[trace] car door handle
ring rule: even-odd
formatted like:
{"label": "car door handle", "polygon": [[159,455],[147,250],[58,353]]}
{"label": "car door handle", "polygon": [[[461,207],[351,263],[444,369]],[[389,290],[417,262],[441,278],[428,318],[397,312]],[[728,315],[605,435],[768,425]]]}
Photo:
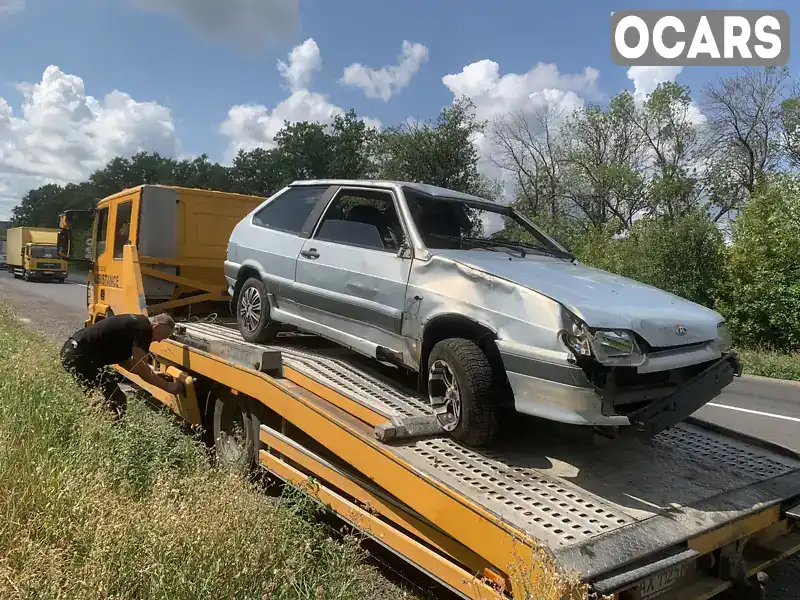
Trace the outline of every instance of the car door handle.
{"label": "car door handle", "polygon": [[306,258],[312,258],[314,259],[319,258],[319,254],[315,248],[312,248],[308,250],[303,250],[300,252],[301,256],[302,256]]}

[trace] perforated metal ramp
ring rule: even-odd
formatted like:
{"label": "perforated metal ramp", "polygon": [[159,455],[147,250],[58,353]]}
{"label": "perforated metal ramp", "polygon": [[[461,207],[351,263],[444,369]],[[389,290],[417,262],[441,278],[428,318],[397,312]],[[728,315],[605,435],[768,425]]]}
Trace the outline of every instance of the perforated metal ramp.
{"label": "perforated metal ramp", "polygon": [[[266,347],[280,350],[285,364],[291,368],[339,392],[385,416],[412,417],[432,414],[429,405],[413,394],[404,392],[381,375],[354,364],[353,357],[349,361],[338,356],[352,356],[351,352],[339,348],[314,351],[302,349],[287,344],[276,343]],[[220,323],[200,322],[198,323],[182,323],[190,334],[206,340],[216,340],[234,342],[255,348],[264,347],[244,341],[235,326]],[[291,337],[277,339],[291,340]]]}
{"label": "perforated metal ramp", "polygon": [[[726,496],[752,485],[773,481],[792,486],[800,474],[800,458],[769,449],[685,422],[647,441],[625,436],[598,446],[582,435],[583,429],[531,419],[530,428],[490,452],[479,452],[445,437],[419,440],[391,447],[396,454],[416,469],[487,509],[502,520],[548,544],[551,549],[564,552],[642,522],[656,523],[658,518],[684,518],[680,507],[693,507],[675,531],[686,537],[712,525],[720,518],[734,519],[743,507],[724,502]],[[431,413],[423,399],[364,366],[344,350],[317,351],[301,350],[289,345],[278,344],[286,365],[385,415],[413,416]],[[217,324],[186,324],[187,332],[205,339],[223,339],[245,344],[235,327]],[[800,495],[800,482],[793,491]]]}

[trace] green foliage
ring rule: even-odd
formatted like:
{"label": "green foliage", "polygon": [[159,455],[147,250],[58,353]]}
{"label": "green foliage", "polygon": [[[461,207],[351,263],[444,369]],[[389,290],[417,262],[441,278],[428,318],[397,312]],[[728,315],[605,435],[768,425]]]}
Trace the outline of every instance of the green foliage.
{"label": "green foliage", "polygon": [[468,193],[477,193],[487,185],[479,174],[477,166],[478,160],[477,150],[472,142],[475,136],[483,131],[484,123],[475,120],[474,105],[469,99],[460,98],[453,105],[443,108],[435,123],[409,123],[383,131],[379,134],[377,148],[378,170],[381,178],[426,183]]}
{"label": "green foliage", "polygon": [[790,353],[779,352],[766,348],[757,348],[753,349],[743,348],[736,348],[735,351],[739,353],[745,374],[788,380],[800,381],[800,352]]}
{"label": "green foliage", "polygon": [[749,345],[762,345],[786,351],[797,351],[800,347],[800,178],[793,174],[775,174],[766,179],[759,185],[750,201],[733,225],[733,244],[729,255],[730,286],[724,295],[720,308],[728,318],[737,343]]}
{"label": "green foliage", "polygon": [[332,537],[317,517],[316,504],[294,492],[281,499],[270,498],[242,477],[212,469],[200,441],[181,433],[171,419],[134,400],[124,420],[115,424],[100,408],[90,406],[86,397],[58,364],[57,349],[20,325],[13,314],[0,305],[0,515],[0,597],[90,600],[112,598],[127,600],[216,598],[271,599],[315,598],[319,599],[408,598],[409,594],[386,581],[365,562],[365,553],[355,536]]}
{"label": "green foliage", "polygon": [[716,296],[724,275],[724,243],[721,233],[704,212],[696,210],[674,219],[664,215],[643,217],[635,222],[625,239],[613,239],[619,228],[613,223],[591,230],[577,250],[579,257],[587,263],[662,289],[682,297],[710,307],[714,306]]}

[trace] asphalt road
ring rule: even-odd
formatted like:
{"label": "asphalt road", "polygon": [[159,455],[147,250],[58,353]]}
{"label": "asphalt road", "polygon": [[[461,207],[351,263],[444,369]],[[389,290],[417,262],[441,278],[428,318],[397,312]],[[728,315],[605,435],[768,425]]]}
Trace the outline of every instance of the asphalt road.
{"label": "asphalt road", "polygon": [[[787,382],[744,376],[737,379],[715,400],[694,414],[698,418],[766,440],[800,452],[800,383]],[[27,282],[16,280],[4,270],[0,275],[0,301],[10,303],[23,320],[57,343],[62,343],[72,332],[81,327],[86,317],[86,277],[82,274],[71,275],[64,284]],[[800,556],[773,573],[775,580],[769,595],[770,600],[800,599]]]}

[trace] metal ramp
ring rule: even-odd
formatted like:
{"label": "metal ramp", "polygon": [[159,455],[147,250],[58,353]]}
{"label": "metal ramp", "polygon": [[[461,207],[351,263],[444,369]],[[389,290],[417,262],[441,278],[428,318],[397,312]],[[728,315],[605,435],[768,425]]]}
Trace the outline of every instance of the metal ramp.
{"label": "metal ramp", "polygon": [[[565,548],[640,522],[721,496],[744,487],[794,472],[800,477],[800,458],[787,452],[783,454],[691,423],[683,423],[647,441],[634,438],[619,438],[599,447],[577,435],[569,427],[536,422],[528,435],[517,436],[489,452],[476,451],[444,436],[392,445],[393,451],[419,470],[479,504],[504,521],[548,544],[551,549]],[[347,350],[299,350],[292,345],[279,343],[266,347],[280,350],[286,365],[387,417],[428,415],[432,412],[423,399],[365,367]],[[259,348],[263,347],[245,342],[233,325],[203,322],[183,324],[189,334],[208,340],[215,339]],[[696,529],[702,530],[711,520],[696,516]]]}

